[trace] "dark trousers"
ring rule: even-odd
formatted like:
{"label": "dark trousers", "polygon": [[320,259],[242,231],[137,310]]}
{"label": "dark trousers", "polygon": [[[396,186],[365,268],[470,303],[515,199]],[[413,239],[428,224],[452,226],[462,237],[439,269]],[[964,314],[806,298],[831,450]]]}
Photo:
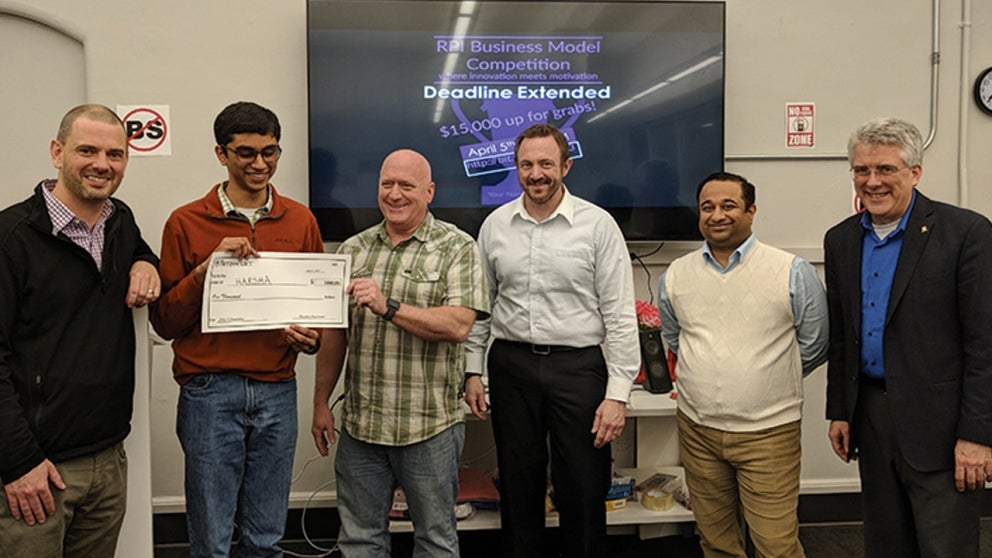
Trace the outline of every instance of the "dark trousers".
{"label": "dark trousers", "polygon": [[854,440],[858,447],[864,514],[866,558],[977,558],[979,554],[979,527],[982,490],[957,493],[954,483],[954,471],[921,472],[913,468],[902,456],[893,426],[887,393],[881,385],[862,382],[856,409]]}
{"label": "dark trousers", "polygon": [[[606,516],[604,500],[610,484],[611,447],[595,448],[591,431],[595,414],[605,395],[607,376],[605,360],[599,347],[565,350],[559,347],[546,348],[497,340],[493,343],[488,359],[491,411],[499,472],[502,552],[504,556],[566,556],[570,558],[606,556]],[[560,520],[560,542],[550,552],[543,548],[549,434],[550,438],[551,477],[554,488],[554,499]]]}

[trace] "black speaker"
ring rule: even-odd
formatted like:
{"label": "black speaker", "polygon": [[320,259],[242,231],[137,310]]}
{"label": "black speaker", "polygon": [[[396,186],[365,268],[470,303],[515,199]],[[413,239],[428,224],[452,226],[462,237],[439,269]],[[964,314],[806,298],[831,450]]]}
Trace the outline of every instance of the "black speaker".
{"label": "black speaker", "polygon": [[643,331],[639,333],[642,362],[645,372],[644,388],[651,393],[669,393],[673,388],[667,365],[664,346],[662,342],[660,331],[654,330],[652,331]]}

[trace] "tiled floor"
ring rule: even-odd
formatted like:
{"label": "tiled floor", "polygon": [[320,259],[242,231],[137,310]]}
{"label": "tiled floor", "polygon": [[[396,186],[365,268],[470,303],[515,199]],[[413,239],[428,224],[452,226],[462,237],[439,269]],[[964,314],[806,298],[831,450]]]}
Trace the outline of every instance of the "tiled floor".
{"label": "tiled floor", "polygon": [[[813,524],[801,526],[800,535],[808,558],[864,558],[862,543],[863,531],[860,524]],[[635,535],[615,535],[610,537],[611,547],[611,556],[619,558],[698,558],[702,556],[696,537],[673,536],[640,541]],[[471,531],[461,533],[462,553],[463,558],[485,558],[494,557],[498,543],[498,533],[494,531]],[[315,557],[328,555],[312,548],[305,541],[287,541],[283,544],[287,557]],[[411,534],[402,534],[393,536],[393,556],[397,558],[411,556],[413,543]],[[184,558],[188,555],[185,545],[156,545],[154,558]],[[992,558],[992,518],[983,520],[981,558]],[[315,542],[324,548],[333,548],[333,541],[321,539]],[[338,557],[339,552],[328,556]]]}
{"label": "tiled floor", "polygon": [[[860,525],[803,526],[801,534],[808,558],[859,558],[863,556]],[[655,558],[662,556],[669,558],[696,558],[702,556],[696,537],[675,536],[640,541],[635,535],[611,536],[612,556],[627,558]],[[497,532],[469,532],[462,534],[462,556],[466,558],[483,558],[494,557],[498,542]],[[288,541],[283,544],[288,556],[318,556],[327,555],[300,541]],[[413,543],[411,534],[394,535],[393,546],[393,557],[410,557]],[[185,545],[171,545],[155,547],[155,558],[183,558],[188,555]],[[318,539],[317,544],[324,548],[332,548],[333,541]],[[341,556],[336,552],[330,556]]]}

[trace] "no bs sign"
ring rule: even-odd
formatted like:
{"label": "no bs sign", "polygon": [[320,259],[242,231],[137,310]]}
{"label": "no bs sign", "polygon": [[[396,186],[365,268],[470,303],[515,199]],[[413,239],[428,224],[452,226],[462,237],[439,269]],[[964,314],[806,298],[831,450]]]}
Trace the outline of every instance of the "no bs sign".
{"label": "no bs sign", "polygon": [[139,106],[118,106],[118,112],[123,121],[131,154],[139,156],[148,155],[171,155],[171,143],[169,133],[169,105],[141,105]]}

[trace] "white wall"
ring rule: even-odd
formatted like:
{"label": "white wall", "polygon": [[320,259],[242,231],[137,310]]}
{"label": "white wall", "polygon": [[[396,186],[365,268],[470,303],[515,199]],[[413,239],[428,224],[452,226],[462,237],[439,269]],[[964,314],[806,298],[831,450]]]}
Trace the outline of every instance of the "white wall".
{"label": "white wall", "polygon": [[[927,133],[929,120],[931,2],[924,0],[880,0],[869,5],[859,1],[803,2],[784,0],[729,0],[727,8],[727,168],[747,175],[758,187],[756,230],[764,241],[792,249],[817,263],[824,230],[850,213],[851,191],[846,162],[828,156],[844,153],[848,131],[871,116],[889,114],[911,119]],[[132,158],[120,195],[134,208],[148,240],[157,249],[161,228],[171,209],[205,192],[210,185],[226,176],[213,155],[211,125],[216,112],[233,100],[254,100],[273,109],[282,120],[284,153],[274,183],[288,196],[307,199],[306,8],[305,0],[228,2],[121,0],[74,2],[67,0],[0,0],[0,10],[45,22],[78,38],[84,50],[86,100],[110,105],[147,103],[171,105],[172,157]],[[944,2],[940,11],[940,83],[936,140],[926,154],[922,191],[938,199],[958,202],[957,175],[962,14],[960,2]],[[153,494],[157,510],[165,511],[181,503],[181,456],[173,435],[175,386],[168,377],[169,350],[160,346],[155,350],[152,392]],[[849,487],[855,470],[841,465],[828,449],[822,412],[823,370],[808,378],[804,439],[804,486]],[[988,145],[992,144],[992,119],[979,113],[968,97],[965,112],[970,207],[992,214],[992,168],[988,163]],[[784,104],[790,101],[814,101],[817,109],[817,146],[808,153],[829,158],[816,160],[787,159],[795,153],[784,148]],[[969,92],[974,75],[992,63],[992,42],[980,39],[992,30],[992,2],[974,2],[969,24],[975,38],[965,48],[970,57],[965,86]],[[300,436],[296,470],[314,453],[308,432],[312,378],[312,359],[300,359]],[[7,160],[38,166],[29,173],[37,178],[54,175],[43,154],[48,142],[37,138],[5,155]],[[294,485],[294,503],[332,476],[330,462],[318,461]],[[692,245],[676,244],[649,259],[654,282],[666,261]],[[21,200],[34,184],[35,179],[5,186]],[[35,114],[30,121],[54,128],[58,115]],[[4,99],[14,87],[36,87],[37,83],[16,84],[3,80]],[[638,293],[646,298],[646,288],[638,270]],[[52,70],[39,58],[39,77]]]}

